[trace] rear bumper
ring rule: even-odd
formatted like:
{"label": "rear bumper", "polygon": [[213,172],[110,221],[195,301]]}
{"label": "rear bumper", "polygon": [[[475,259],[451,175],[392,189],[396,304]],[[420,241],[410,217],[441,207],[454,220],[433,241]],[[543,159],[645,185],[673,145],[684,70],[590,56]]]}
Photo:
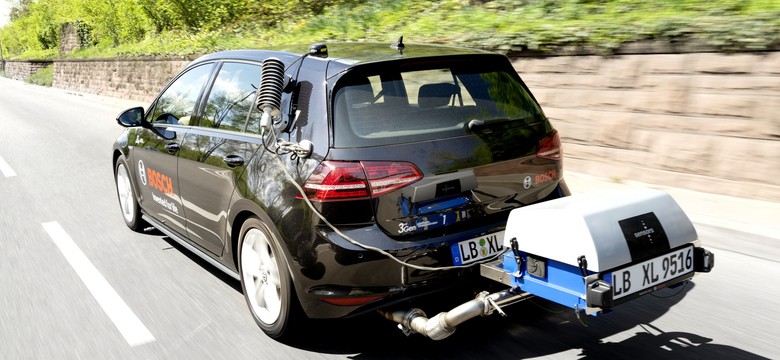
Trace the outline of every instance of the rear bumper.
{"label": "rear bumper", "polygon": [[[353,316],[415,298],[451,288],[463,287],[480,279],[478,266],[465,267],[443,271],[428,271],[413,269],[374,251],[363,249],[332,232],[320,231],[318,235],[321,245],[316,247],[316,262],[308,266],[302,266],[295,271],[294,280],[298,297],[305,312],[312,318],[333,318]],[[461,233],[420,242],[397,242],[388,238],[376,227],[345,231],[346,235],[364,241],[367,245],[379,247],[401,260],[411,264],[430,267],[452,266],[450,244],[468,237],[501,230],[492,226],[476,229],[471,233]],[[387,245],[383,239],[390,240]]]}
{"label": "rear bumper", "polygon": [[[455,269],[440,271],[414,269],[391,259],[375,251],[366,249],[349,241],[326,226],[317,226],[311,235],[312,241],[305,243],[299,243],[297,251],[291,251],[293,280],[301,306],[310,318],[336,318],[353,316],[449,289],[457,288],[472,289],[468,284],[488,282],[479,276],[479,267],[477,263]],[[442,233],[430,238],[403,240],[392,239],[376,225],[348,229],[340,228],[341,232],[365,245],[383,250],[391,254],[399,260],[410,264],[434,268],[454,265],[451,245],[461,241],[504,230],[506,223],[506,217],[496,217],[490,223],[450,234]],[[561,181],[556,193],[565,196],[569,194],[565,182]]]}

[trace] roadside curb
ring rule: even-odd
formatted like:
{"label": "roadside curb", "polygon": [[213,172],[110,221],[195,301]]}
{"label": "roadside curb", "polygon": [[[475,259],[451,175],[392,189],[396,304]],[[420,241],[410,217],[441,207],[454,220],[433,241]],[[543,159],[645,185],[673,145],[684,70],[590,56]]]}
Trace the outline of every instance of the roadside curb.
{"label": "roadside curb", "polygon": [[72,96],[88,99],[91,103],[96,103],[115,108],[122,109],[138,106],[148,106],[148,102],[119,98],[96,94],[82,92],[54,87],[41,86],[24,82],[24,81],[7,78],[0,76],[0,82],[13,82],[14,85],[29,87],[34,91],[46,95],[63,97]]}

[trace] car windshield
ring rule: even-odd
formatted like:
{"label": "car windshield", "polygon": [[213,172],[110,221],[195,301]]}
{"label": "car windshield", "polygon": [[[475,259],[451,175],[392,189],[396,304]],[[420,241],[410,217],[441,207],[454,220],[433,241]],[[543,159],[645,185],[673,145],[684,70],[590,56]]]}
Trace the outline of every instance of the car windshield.
{"label": "car windshield", "polygon": [[333,110],[334,136],[335,147],[358,147],[405,143],[466,135],[471,132],[488,131],[492,125],[501,124],[502,128],[509,126],[525,126],[545,120],[540,108],[521,83],[518,76],[506,61],[476,59],[461,59],[457,61],[449,60],[433,61],[413,64],[398,62],[372,64],[356,67],[343,76],[336,85]]}

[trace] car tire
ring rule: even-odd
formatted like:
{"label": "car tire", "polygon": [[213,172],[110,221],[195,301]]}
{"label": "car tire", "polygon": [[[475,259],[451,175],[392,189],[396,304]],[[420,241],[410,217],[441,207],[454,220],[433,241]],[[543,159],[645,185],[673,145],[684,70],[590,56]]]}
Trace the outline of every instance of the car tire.
{"label": "car tire", "polygon": [[253,317],[260,328],[270,337],[276,339],[282,339],[291,333],[293,323],[301,316],[294,290],[285,255],[279,242],[266,225],[257,218],[250,218],[243,225],[240,232],[240,238],[238,258],[240,279],[246,302]]}
{"label": "car tire", "polygon": [[141,218],[140,207],[138,203],[129,171],[125,159],[120,156],[115,165],[115,183],[121,212],[126,225],[132,230],[141,233],[148,224]]}

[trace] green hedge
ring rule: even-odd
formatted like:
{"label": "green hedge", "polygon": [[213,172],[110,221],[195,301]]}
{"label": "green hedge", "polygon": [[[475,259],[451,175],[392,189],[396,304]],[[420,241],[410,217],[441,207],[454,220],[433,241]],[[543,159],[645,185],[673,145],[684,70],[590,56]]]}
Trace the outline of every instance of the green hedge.
{"label": "green hedge", "polygon": [[87,57],[197,54],[226,49],[257,47],[287,43],[310,43],[320,41],[373,41],[390,42],[402,34],[410,42],[447,43],[500,51],[553,51],[562,47],[583,47],[608,54],[628,42],[648,40],[662,42],[693,42],[723,51],[760,51],[780,48],[780,1],[774,0],[448,0],[441,1],[377,0],[229,0],[214,2],[207,0],[178,1],[174,0],[20,0],[28,5],[23,12],[15,8],[11,23],[0,30],[4,56],[16,58],[58,58],[59,29],[68,21],[77,24],[79,41],[84,48],[71,57]]}

